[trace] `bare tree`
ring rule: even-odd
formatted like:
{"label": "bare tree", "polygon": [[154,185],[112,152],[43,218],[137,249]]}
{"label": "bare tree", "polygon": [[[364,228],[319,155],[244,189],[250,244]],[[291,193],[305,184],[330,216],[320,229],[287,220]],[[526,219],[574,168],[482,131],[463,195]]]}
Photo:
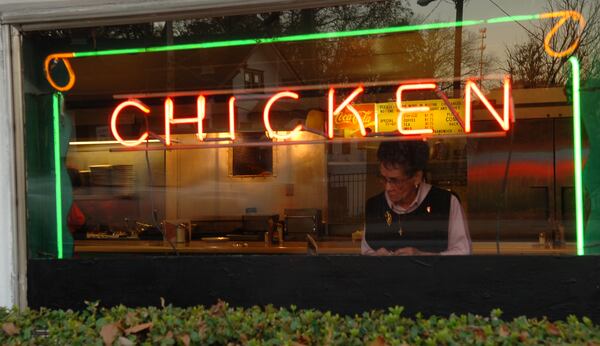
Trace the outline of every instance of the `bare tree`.
{"label": "bare tree", "polygon": [[[422,44],[415,47],[427,66],[432,66],[434,77],[441,78],[453,76],[454,38],[454,29],[438,29],[421,32]],[[463,32],[462,47],[462,62],[461,73],[462,77],[479,75],[480,63],[480,37],[473,31],[466,30]],[[484,74],[490,71],[495,58],[491,54],[484,53],[482,61],[483,65]]]}
{"label": "bare tree", "polygon": [[[510,47],[506,47],[506,62],[503,70],[511,74],[516,82],[521,84],[525,87],[546,87],[564,85],[568,76],[566,66],[569,56],[558,58],[546,54],[544,47],[544,40],[546,36],[558,22],[560,18],[545,19],[530,31],[526,42]],[[600,2],[584,0],[547,0],[547,12],[571,10],[579,12],[583,14],[587,24],[582,31],[577,21],[569,20],[564,23],[550,41],[551,48],[556,51],[563,51],[575,43],[579,36],[579,42],[571,55],[577,56],[581,63],[583,75],[588,76],[600,72],[594,66],[598,65],[598,53],[600,53],[600,23]]]}

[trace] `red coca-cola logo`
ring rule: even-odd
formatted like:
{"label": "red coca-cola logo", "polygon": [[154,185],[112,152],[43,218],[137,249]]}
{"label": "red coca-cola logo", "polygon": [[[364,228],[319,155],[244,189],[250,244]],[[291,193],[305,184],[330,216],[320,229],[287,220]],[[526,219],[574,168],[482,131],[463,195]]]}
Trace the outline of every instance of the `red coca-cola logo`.
{"label": "red coca-cola logo", "polygon": [[[349,112],[343,112],[345,113],[340,113],[335,119],[335,123],[338,124],[357,124],[357,119],[355,115]],[[359,111],[359,115],[360,115],[363,122],[363,124],[368,123],[373,121],[373,118],[370,112],[364,111],[363,112]]]}

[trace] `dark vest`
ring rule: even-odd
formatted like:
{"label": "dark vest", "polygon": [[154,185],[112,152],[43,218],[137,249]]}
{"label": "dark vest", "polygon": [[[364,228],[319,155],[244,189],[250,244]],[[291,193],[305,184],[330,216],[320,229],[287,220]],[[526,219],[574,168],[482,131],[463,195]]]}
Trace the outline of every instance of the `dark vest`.
{"label": "dark vest", "polygon": [[414,211],[404,214],[397,214],[389,207],[383,192],[369,199],[366,205],[366,228],[365,233],[366,241],[373,250],[377,250],[382,247],[388,250],[392,251],[402,247],[414,247],[421,251],[432,252],[446,251],[448,244],[448,233],[450,202],[452,194],[445,190],[433,186],[421,204]]}

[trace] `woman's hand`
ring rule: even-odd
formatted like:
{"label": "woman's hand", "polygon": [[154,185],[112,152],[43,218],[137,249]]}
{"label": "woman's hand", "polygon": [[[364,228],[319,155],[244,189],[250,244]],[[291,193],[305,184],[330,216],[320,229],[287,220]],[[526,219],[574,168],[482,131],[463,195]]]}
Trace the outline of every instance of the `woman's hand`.
{"label": "woman's hand", "polygon": [[439,253],[431,252],[427,252],[421,251],[413,247],[403,247],[405,248],[400,248],[395,251],[393,255],[404,256],[414,256],[433,255],[439,255]]}
{"label": "woman's hand", "polygon": [[368,254],[372,256],[410,256],[433,255],[437,255],[437,253],[425,252],[419,250],[413,247],[403,247],[405,248],[400,248],[394,251],[391,251],[384,248],[379,248],[379,249]]}
{"label": "woman's hand", "polygon": [[422,255],[423,253],[417,249],[413,247],[403,247],[405,248],[400,248],[395,251],[394,250],[394,255],[401,256],[409,256]]}
{"label": "woman's hand", "polygon": [[380,248],[371,255],[375,256],[390,256],[394,255],[394,252],[388,250],[382,247],[383,248]]}

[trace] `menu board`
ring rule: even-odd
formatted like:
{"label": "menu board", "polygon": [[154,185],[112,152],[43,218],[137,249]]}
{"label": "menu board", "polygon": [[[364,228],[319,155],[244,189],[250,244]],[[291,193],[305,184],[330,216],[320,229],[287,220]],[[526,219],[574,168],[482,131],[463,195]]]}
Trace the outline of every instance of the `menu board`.
{"label": "menu board", "polygon": [[[403,101],[403,107],[429,107],[429,111],[425,112],[414,112],[406,113],[403,117],[403,128],[407,130],[428,129],[433,129],[435,135],[460,134],[464,132],[462,128],[443,100],[437,99],[433,100]],[[389,102],[385,103],[353,104],[359,115],[367,132],[393,132],[397,131],[397,120],[399,112],[398,108],[395,102]],[[346,108],[334,118],[334,129],[343,131],[343,138],[361,137],[359,126],[356,116]],[[449,99],[449,101],[464,120],[464,107],[461,99]]]}
{"label": "menu board", "polygon": [[[421,107],[425,106],[431,109],[426,112],[411,112],[403,115],[403,128],[407,130],[433,129],[433,135],[459,134],[465,132],[464,131],[452,113],[445,104],[443,100],[438,99],[434,100],[402,101],[403,107]],[[390,132],[397,131],[397,120],[399,112],[398,108],[395,102],[376,104],[378,126],[376,132]],[[460,115],[464,120],[464,108],[461,99],[449,99],[450,103]]]}

